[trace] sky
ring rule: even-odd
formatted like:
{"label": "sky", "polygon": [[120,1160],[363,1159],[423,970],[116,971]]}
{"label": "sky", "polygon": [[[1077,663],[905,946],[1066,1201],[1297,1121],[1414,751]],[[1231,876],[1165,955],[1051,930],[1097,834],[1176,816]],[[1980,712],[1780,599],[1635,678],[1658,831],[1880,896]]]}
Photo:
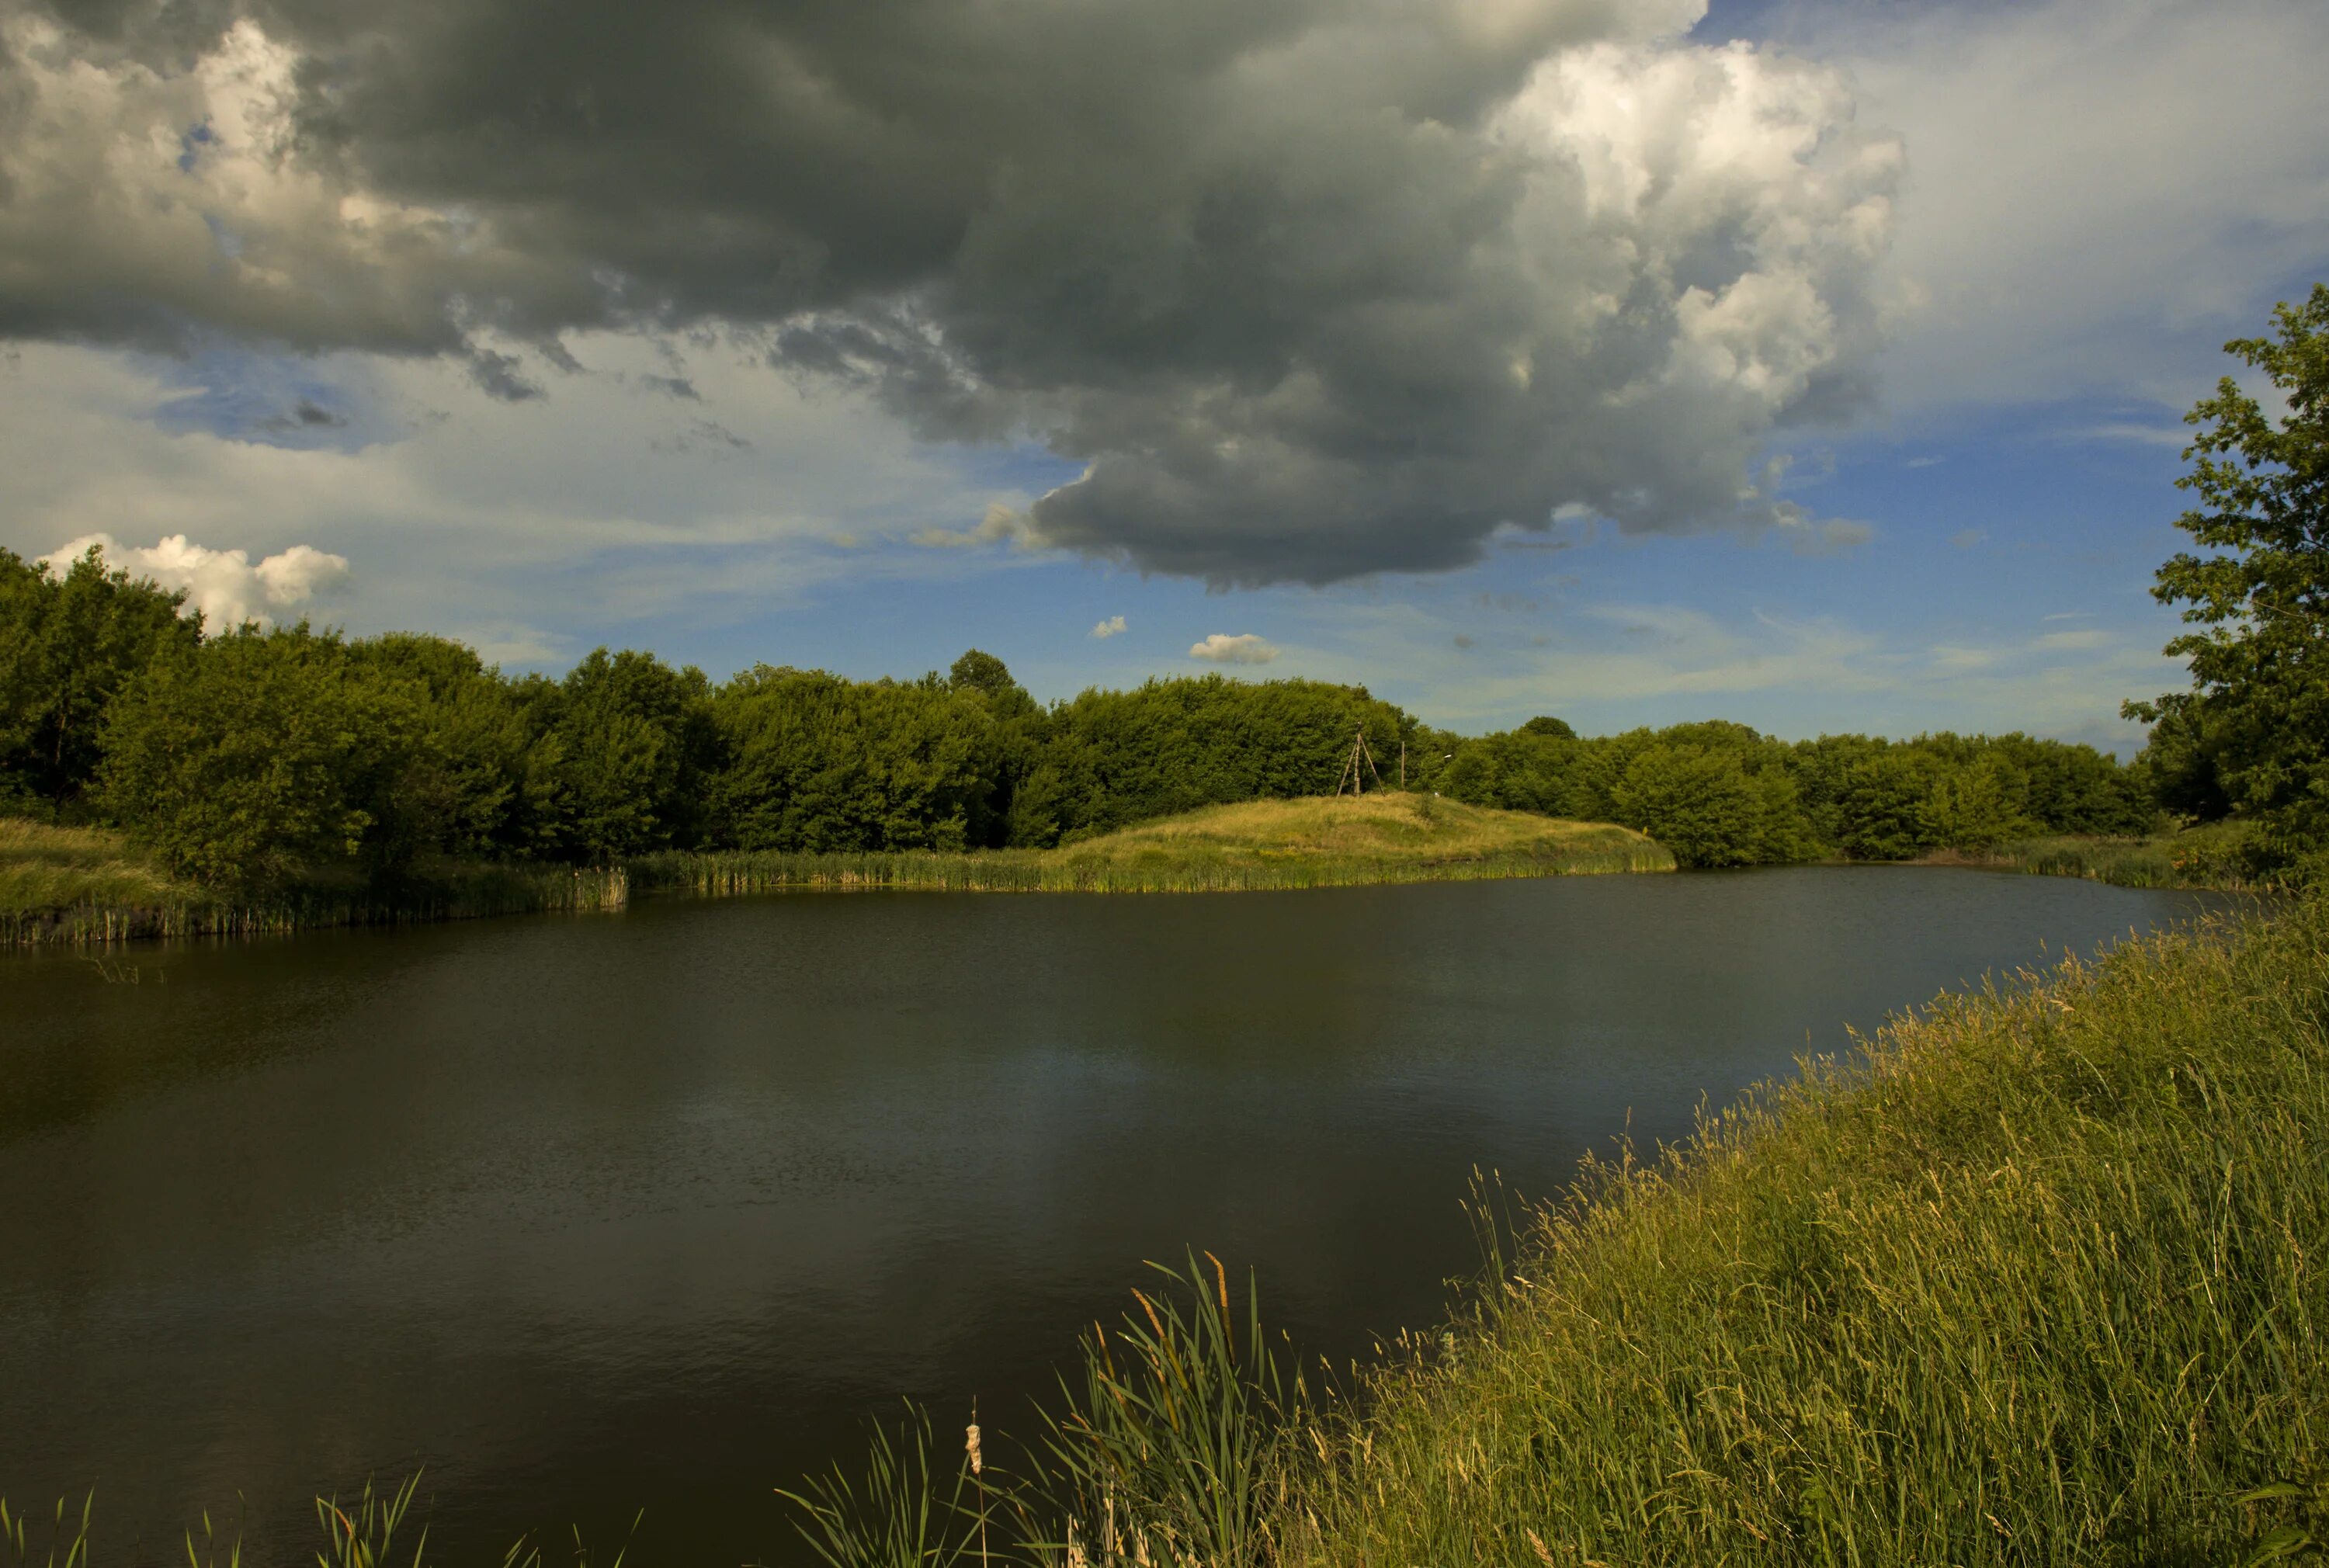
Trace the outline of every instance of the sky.
{"label": "sky", "polygon": [[187,589],[213,625],[245,616],[457,636],[507,669],[561,671],[596,644],[645,647],[720,677],[759,662],[908,677],[985,648],[1042,699],[1187,672],[1348,681],[1466,733],[1553,712],[1589,733],[1721,716],[1784,736],[2020,728],[2133,752],[2119,702],[2182,684],[2151,574],[2180,544],[2182,414],[2233,365],[2221,351],[2329,273],[2329,7],[2310,0],[12,0],[0,6],[0,544],[31,559],[100,545],[115,563]]}

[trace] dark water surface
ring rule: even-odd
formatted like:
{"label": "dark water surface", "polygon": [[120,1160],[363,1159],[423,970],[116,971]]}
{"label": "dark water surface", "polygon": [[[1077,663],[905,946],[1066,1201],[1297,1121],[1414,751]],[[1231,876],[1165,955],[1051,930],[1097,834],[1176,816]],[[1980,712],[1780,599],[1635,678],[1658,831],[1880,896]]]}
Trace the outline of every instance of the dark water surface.
{"label": "dark water surface", "polygon": [[1429,1325],[1474,1257],[1458,1207],[1476,1163],[1542,1193],[1628,1123],[1641,1141],[1685,1132],[1694,1110],[1941,989],[2192,914],[2201,900],[2071,881],[1943,869],[1806,869],[1174,897],[872,894],[646,905],[620,916],[509,921],[127,952],[134,986],[67,954],[0,956],[0,1491],[20,1506],[95,1486],[101,1557],[184,1562],[181,1526],[239,1511],[260,1562],[306,1556],[316,1495],[426,1466],[437,1562],[491,1562],[522,1527],[615,1543],[645,1505],[634,1563],[797,1559],[775,1486],[862,1446],[859,1416],[911,1394],[957,1429],[974,1393],[999,1426],[1096,1315],[1115,1316],[1143,1261],[1196,1244],[1260,1270],[1266,1310],[1308,1348],[1344,1357],[1402,1324]]}

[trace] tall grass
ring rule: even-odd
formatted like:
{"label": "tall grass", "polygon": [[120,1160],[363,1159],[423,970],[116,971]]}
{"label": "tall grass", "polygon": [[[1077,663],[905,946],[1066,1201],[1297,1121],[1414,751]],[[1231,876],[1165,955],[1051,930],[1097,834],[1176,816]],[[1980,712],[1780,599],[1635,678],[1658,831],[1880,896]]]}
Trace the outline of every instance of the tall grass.
{"label": "tall grass", "polygon": [[1693,1141],[1645,1165],[1603,1165],[1531,1225],[1515,1268],[1454,1335],[1452,1354],[1410,1357],[1372,1373],[1363,1406],[1328,1425],[1284,1555],[1304,1563],[2230,1563],[2266,1546],[2329,1540],[2329,906],[2315,897],[2284,917],[2131,944],[2098,964],[2066,963],[2030,993],[1957,999],[1888,1028],[1860,1058],[1822,1063],[1708,1121]]}
{"label": "tall grass", "polygon": [[2263,891],[2297,887],[2315,878],[2321,868],[2265,841],[2244,822],[2225,822],[2141,839],[2058,836],[2011,841],[1982,854],[1951,854],[1948,859],[2035,874],[2075,877],[2136,888],[2200,887]]}
{"label": "tall grass", "polygon": [[1131,893],[1258,891],[1431,881],[1456,881],[1672,869],[1671,857],[1645,840],[1641,845],[1441,859],[1391,860],[1370,857],[1306,856],[1278,860],[1184,858],[1151,864],[1087,862],[1049,858],[1057,852],[998,850],[957,854],[925,851],[806,853],[731,851],[659,854],[631,862],[636,890],[719,897],[795,889]]}

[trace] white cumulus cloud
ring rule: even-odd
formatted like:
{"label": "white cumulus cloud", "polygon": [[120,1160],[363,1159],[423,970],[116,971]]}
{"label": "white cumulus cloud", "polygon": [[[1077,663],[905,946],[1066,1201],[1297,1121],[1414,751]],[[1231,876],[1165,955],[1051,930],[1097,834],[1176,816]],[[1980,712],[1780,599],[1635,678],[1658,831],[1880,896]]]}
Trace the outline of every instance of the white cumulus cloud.
{"label": "white cumulus cloud", "polygon": [[208,630],[224,631],[249,620],[270,624],[273,611],[289,609],[344,587],[350,576],[347,559],[299,544],[252,564],[246,550],[215,549],[192,543],[184,534],[165,535],[152,547],[125,546],[106,532],[78,537],[39,560],[52,575],[61,575],[74,561],[94,547],[108,566],[169,588],[187,590],[186,611],[202,615]]}
{"label": "white cumulus cloud", "polygon": [[1250,633],[1235,635],[1215,633],[1190,647],[1189,654],[1191,658],[1221,663],[1259,664],[1269,662],[1278,656],[1280,650],[1259,635]]}
{"label": "white cumulus cloud", "polygon": [[1103,640],[1123,633],[1127,629],[1127,618],[1120,614],[1100,620],[1092,629],[1089,634],[1092,638]]}

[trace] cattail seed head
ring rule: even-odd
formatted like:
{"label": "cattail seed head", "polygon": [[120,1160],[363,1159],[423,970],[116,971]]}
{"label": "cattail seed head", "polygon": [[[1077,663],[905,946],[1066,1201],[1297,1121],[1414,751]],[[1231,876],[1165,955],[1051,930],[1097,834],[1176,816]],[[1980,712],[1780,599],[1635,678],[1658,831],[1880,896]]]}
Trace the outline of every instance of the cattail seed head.
{"label": "cattail seed head", "polygon": [[981,1432],[977,1423],[974,1422],[966,1427],[966,1449],[971,1471],[975,1477],[983,1474],[983,1459],[981,1446]]}

